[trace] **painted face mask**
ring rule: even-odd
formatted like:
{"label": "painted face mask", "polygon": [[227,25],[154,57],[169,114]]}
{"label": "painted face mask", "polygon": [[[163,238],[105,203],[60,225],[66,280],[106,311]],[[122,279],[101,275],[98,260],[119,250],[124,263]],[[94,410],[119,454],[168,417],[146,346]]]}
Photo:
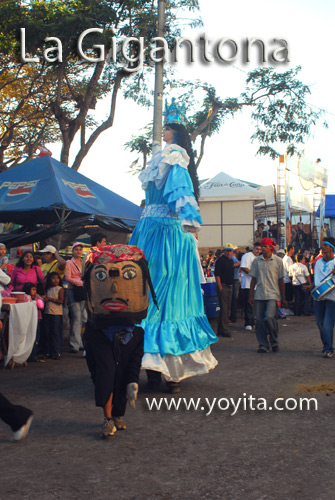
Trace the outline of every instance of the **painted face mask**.
{"label": "painted face mask", "polygon": [[95,250],[90,253],[85,266],[84,281],[87,293],[88,305],[93,321],[104,320],[110,324],[125,324],[129,325],[138,323],[146,317],[149,301],[149,286],[155,302],[155,296],[151,282],[147,263],[143,252],[135,246],[127,245],[110,245]]}

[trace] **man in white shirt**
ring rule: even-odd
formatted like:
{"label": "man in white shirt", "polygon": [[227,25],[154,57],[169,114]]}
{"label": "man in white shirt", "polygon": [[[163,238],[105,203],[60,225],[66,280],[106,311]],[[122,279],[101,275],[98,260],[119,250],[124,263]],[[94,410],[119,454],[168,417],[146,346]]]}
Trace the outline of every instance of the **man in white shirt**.
{"label": "man in white shirt", "polygon": [[[335,320],[335,288],[333,288],[318,301],[314,300],[314,306],[317,324],[320,331],[323,348],[324,357],[329,358],[333,357],[334,350],[333,343],[333,336]],[[335,244],[335,239],[331,237],[323,238],[323,241],[321,247],[323,258],[316,261],[314,271],[314,278],[315,286],[317,286],[331,274],[334,279],[335,269],[335,260],[334,256]]]}
{"label": "man in white shirt", "polygon": [[294,298],[294,316],[301,316],[301,306],[303,302],[304,315],[309,315],[309,291],[311,288],[311,280],[309,272],[307,267],[305,264],[305,258],[303,254],[299,254],[295,257],[297,261],[289,268],[289,276],[292,277],[292,281]]}
{"label": "man in white shirt", "polygon": [[249,301],[249,297],[251,278],[249,275],[249,273],[253,260],[260,255],[262,248],[260,242],[256,242],[252,251],[247,253],[243,255],[240,266],[241,272],[241,286],[244,308],[245,326],[245,330],[252,331],[253,327],[255,323],[254,312],[254,308],[250,305]]}
{"label": "man in white shirt", "polygon": [[284,271],[285,296],[286,300],[290,303],[293,299],[293,291],[291,279],[289,275],[290,268],[293,264],[292,256],[294,255],[294,246],[292,245],[288,245],[286,249],[286,254],[283,259]]}

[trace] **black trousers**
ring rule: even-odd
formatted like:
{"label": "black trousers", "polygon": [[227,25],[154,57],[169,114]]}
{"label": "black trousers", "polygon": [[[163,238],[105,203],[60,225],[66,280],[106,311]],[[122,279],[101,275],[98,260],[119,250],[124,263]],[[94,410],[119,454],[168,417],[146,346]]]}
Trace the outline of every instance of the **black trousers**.
{"label": "black trousers", "polygon": [[293,298],[293,286],[291,281],[287,283],[285,283],[285,297],[288,302],[292,302]]}
{"label": "black trousers", "polygon": [[231,307],[232,296],[233,292],[233,285],[227,285],[223,283],[222,286],[222,291],[219,290],[218,287],[216,288],[219,301],[220,309],[218,322],[217,333],[218,336],[222,335],[226,335],[230,336],[229,325],[229,315]]}
{"label": "black trousers", "polygon": [[144,332],[142,328],[136,327],[132,338],[127,344],[118,343],[117,341],[110,341],[107,337],[100,329],[92,330],[86,328],[85,336],[86,362],[90,372],[95,388],[95,398],[96,406],[103,407],[105,406],[111,394],[113,393],[112,408],[112,416],[124,416],[126,408],[127,399],[126,396],[127,384],[133,382],[138,383],[141,364],[143,354]]}
{"label": "black trousers", "polygon": [[15,432],[21,428],[27,421],[32,414],[31,410],[25,407],[17,405],[13,405],[1,392],[0,394],[0,417],[4,422],[10,426],[13,432]]}

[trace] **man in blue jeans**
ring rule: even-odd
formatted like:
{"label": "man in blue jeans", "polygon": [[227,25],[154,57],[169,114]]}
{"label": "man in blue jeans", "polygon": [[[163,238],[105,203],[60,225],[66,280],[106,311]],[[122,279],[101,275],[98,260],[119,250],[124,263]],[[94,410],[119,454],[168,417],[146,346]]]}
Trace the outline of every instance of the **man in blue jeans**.
{"label": "man in blue jeans", "polygon": [[[257,353],[267,353],[271,347],[273,352],[279,351],[278,340],[277,301],[281,301],[282,307],[287,307],[287,302],[285,299],[285,289],[283,280],[284,274],[284,269],[282,259],[274,254],[274,243],[270,237],[261,239],[262,255],[253,260],[249,274],[252,277],[250,287],[249,302],[251,306],[255,305],[256,323],[256,334],[259,346]],[[270,338],[270,344],[269,346],[268,334]]]}
{"label": "man in blue jeans", "polygon": [[[333,343],[333,334],[335,319],[335,290],[334,288],[324,295],[320,301],[314,301],[314,308],[318,327],[320,331],[321,338],[323,345],[323,349],[324,357],[329,358],[333,357],[334,350]],[[328,237],[323,239],[321,247],[322,253],[322,259],[317,260],[314,270],[314,276],[315,286],[318,286],[322,281],[331,276],[334,277],[335,271],[334,267],[335,263],[334,255],[335,245],[335,239],[331,237]]]}

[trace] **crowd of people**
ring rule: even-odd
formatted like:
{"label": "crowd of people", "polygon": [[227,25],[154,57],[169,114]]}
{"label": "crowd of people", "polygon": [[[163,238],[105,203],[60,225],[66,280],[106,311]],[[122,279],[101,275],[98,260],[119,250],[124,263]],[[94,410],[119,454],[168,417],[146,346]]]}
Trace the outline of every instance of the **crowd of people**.
{"label": "crowd of people", "polygon": [[[35,362],[48,358],[54,360],[59,360],[64,346],[64,328],[69,322],[69,343],[68,352],[75,354],[83,349],[82,334],[87,318],[84,289],[82,279],[83,257],[84,245],[78,241],[72,244],[72,257],[67,260],[61,256],[53,245],[47,245],[36,252],[29,250],[24,250],[15,265],[9,264],[5,244],[0,244],[0,292],[3,297],[9,296],[14,292],[25,292],[25,301],[36,301],[38,312],[38,323],[35,343],[27,362]],[[106,245],[106,236],[102,233],[93,233],[91,239],[91,244],[93,248]]]}
{"label": "crowd of people", "polygon": [[[318,247],[318,236],[316,226],[311,229],[310,225],[304,226],[303,222],[299,222],[295,225],[290,225],[290,237],[288,242],[286,243],[292,245],[295,249],[295,253]],[[259,218],[256,223],[257,227],[254,234],[254,240],[259,241],[265,237],[270,237],[277,245],[279,242],[279,237],[278,233],[277,222],[268,221],[264,222]],[[330,237],[331,235],[330,227],[328,223],[324,223],[324,226],[321,232],[322,239]],[[282,223],[281,234],[283,233],[284,227]]]}
{"label": "crowd of people", "polygon": [[334,303],[335,295],[335,285],[331,278],[322,300],[315,300],[310,292],[335,273],[334,249],[335,241],[331,236],[324,237],[321,248],[314,251],[290,245],[285,250],[276,248],[275,241],[261,233],[262,238],[251,246],[242,251],[230,243],[226,244],[222,250],[209,251],[206,258],[202,258],[202,265],[206,276],[215,276],[220,309],[218,323],[217,336],[230,337],[230,324],[236,322],[236,311],[239,309],[244,319],[245,330],[250,331],[255,330],[259,346],[258,353],[266,353],[271,349],[275,352],[279,351],[278,334],[278,318],[291,314],[295,316],[308,316],[315,314],[323,345],[323,355],[328,358],[333,356],[333,331],[335,319]]}
{"label": "crowd of people", "polygon": [[[220,305],[217,336],[231,337],[230,324],[236,322],[239,314],[243,317],[246,332],[255,330],[258,346],[257,353],[279,352],[278,320],[280,308],[292,310],[291,314],[309,316],[314,312],[321,336],[324,357],[333,358],[333,331],[335,319],[335,287],[320,301],[312,300],[310,293],[312,288],[318,285],[331,274],[335,274],[334,263],[335,238],[324,238],[320,251],[315,252],[297,251],[291,244],[285,249],[275,249],[274,242],[269,236],[242,250],[227,242],[223,249],[209,251],[202,263],[205,274],[214,274]],[[0,269],[0,278],[4,296],[9,290],[25,291],[31,300],[35,300],[39,309],[39,323],[34,356],[40,356],[42,347],[40,333],[41,323],[46,333],[44,352],[50,359],[60,359],[63,343],[63,306],[68,307],[71,322],[70,343],[70,352],[76,353],[83,348],[82,327],[85,321],[86,302],[74,289],[83,287],[83,245],[76,241],[72,246],[72,258],[67,261],[49,244],[36,255],[29,251],[22,253],[10,276]],[[127,398],[135,404],[138,388],[138,373],[117,395],[117,404],[110,395],[107,405],[102,403],[101,386],[108,395],[112,389],[106,384],[106,377],[98,377],[99,363],[91,359],[97,345],[95,341],[88,365],[94,382],[98,386],[99,406],[103,406],[105,418],[103,431],[104,437],[112,436],[116,431],[126,428],[123,418]],[[27,435],[33,415],[29,409],[13,404],[0,393],[4,421],[12,427],[14,439],[21,440]],[[92,239],[92,243],[103,252],[111,252],[112,247],[106,246],[106,239],[99,234],[100,240]],[[98,351],[99,357],[107,355],[110,344],[102,334],[102,346]],[[137,356],[137,370],[139,370],[144,347],[136,344]],[[136,342],[144,342],[143,336],[136,335]],[[109,370],[113,364],[103,363]],[[130,348],[130,344],[124,348],[126,354]],[[42,264],[37,258],[42,255]],[[116,335],[111,329],[109,335]],[[63,280],[68,284],[64,289]],[[153,380],[148,376],[149,384]],[[111,350],[110,359],[114,356]],[[3,276],[8,278],[2,281]]]}
{"label": "crowd of people", "polygon": [[[88,341],[89,350],[87,359],[95,387],[96,405],[103,408],[104,418],[102,437],[112,436],[119,424],[121,430],[125,427],[121,421],[123,408],[116,417],[113,408],[118,391],[117,382],[122,377],[122,398],[126,397],[134,402],[136,398],[136,378],[140,369],[137,363],[131,382],[127,383],[127,370],[121,373],[121,364],[118,360],[124,345],[129,345],[135,335],[131,305],[137,305],[149,282],[151,290],[151,299],[140,324],[145,333],[141,346],[143,353],[141,366],[147,370],[149,386],[156,390],[165,381],[170,393],[180,392],[180,382],[186,378],[204,374],[215,368],[217,361],[211,351],[211,345],[218,341],[205,313],[200,283],[200,270],[195,235],[202,223],[197,202],[199,194],[199,181],[197,176],[190,137],[183,123],[183,110],[179,110],[173,99],[171,105],[166,107],[163,140],[166,144],[164,149],[155,153],[140,177],[146,196],[146,206],[129,242],[128,250],[103,247],[104,251],[92,257],[92,264],[96,258],[99,263],[94,275],[86,273],[85,283],[87,303],[91,303],[90,320],[91,330],[99,333],[92,337],[94,346]],[[82,347],[77,328],[83,308],[71,301],[80,302],[80,290],[81,286],[79,245],[75,243],[73,247],[73,257],[69,263],[62,262],[58,253],[46,248],[42,252],[42,256],[51,253],[56,269],[51,268],[51,257],[48,272],[58,273],[58,280],[52,277],[52,286],[48,291],[48,301],[52,302],[51,312],[58,317],[61,302],[62,272],[68,280],[68,300],[70,316],[73,323],[70,336],[71,350],[76,351]],[[128,255],[131,248],[137,248],[144,253],[149,272],[148,277],[136,280],[141,286],[130,295],[132,288],[125,286],[141,276],[134,263],[122,264],[122,258],[118,265],[120,251]],[[96,349],[97,336],[109,345],[109,360],[116,385],[99,383],[104,362],[101,355],[108,351]],[[100,298],[99,302],[92,305],[99,295],[92,293],[91,285],[99,283],[99,289],[104,289],[103,282],[110,283],[108,299]],[[29,263],[30,276],[36,275],[34,283],[46,281],[46,275],[40,277],[32,254]],[[95,315],[95,311],[107,312],[107,325],[101,329],[99,314]],[[128,310],[128,315],[119,324],[115,324],[122,310]],[[127,297],[117,294],[122,285]],[[59,359],[60,352],[55,352],[51,359]]]}
{"label": "crowd of people", "polygon": [[[86,349],[86,360],[95,388],[95,403],[103,409],[104,420],[101,435],[106,438],[126,428],[123,418],[127,399],[133,406],[137,397],[139,372],[141,366],[146,369],[149,389],[158,391],[164,379],[171,394],[179,393],[181,381],[189,377],[205,374],[216,367],[217,361],[210,349],[220,336],[231,337],[230,324],[236,322],[239,308],[243,311],[246,332],[255,330],[259,353],[279,352],[278,310],[286,311],[291,304],[295,315],[315,313],[322,340],[324,357],[333,357],[333,333],[335,314],[335,288],[321,302],[310,300],[310,291],[330,274],[335,274],[334,265],[335,240],[328,236],[323,239],[321,251],[316,255],[308,251],[303,229],[298,225],[295,237],[298,247],[274,250],[279,228],[274,224],[259,224],[254,245],[241,251],[230,243],[201,259],[203,274],[200,268],[195,235],[202,223],[198,205],[199,186],[190,138],[185,127],[180,121],[180,112],[173,101],[166,113],[166,122],[163,133],[166,148],[155,153],[139,176],[146,195],[146,204],[128,245],[106,245],[106,236],[100,233],[92,236],[90,254],[84,263],[82,242],[73,242],[71,259],[65,260],[52,245],[47,245],[36,254],[25,250],[14,269],[8,269],[5,246],[0,244],[0,285],[4,296],[12,291],[24,291],[29,300],[34,300],[40,312],[35,344],[30,360],[35,362],[42,354],[53,360],[60,359],[63,346],[64,312],[68,310],[70,322],[69,351],[74,354]],[[204,274],[215,279],[220,308],[216,336],[205,313],[200,283],[204,280]],[[25,414],[20,423],[12,417],[18,408],[0,396],[0,416],[16,431],[19,425],[20,437],[25,436],[33,415],[26,409],[21,409]],[[88,322],[83,343],[83,325]]]}

